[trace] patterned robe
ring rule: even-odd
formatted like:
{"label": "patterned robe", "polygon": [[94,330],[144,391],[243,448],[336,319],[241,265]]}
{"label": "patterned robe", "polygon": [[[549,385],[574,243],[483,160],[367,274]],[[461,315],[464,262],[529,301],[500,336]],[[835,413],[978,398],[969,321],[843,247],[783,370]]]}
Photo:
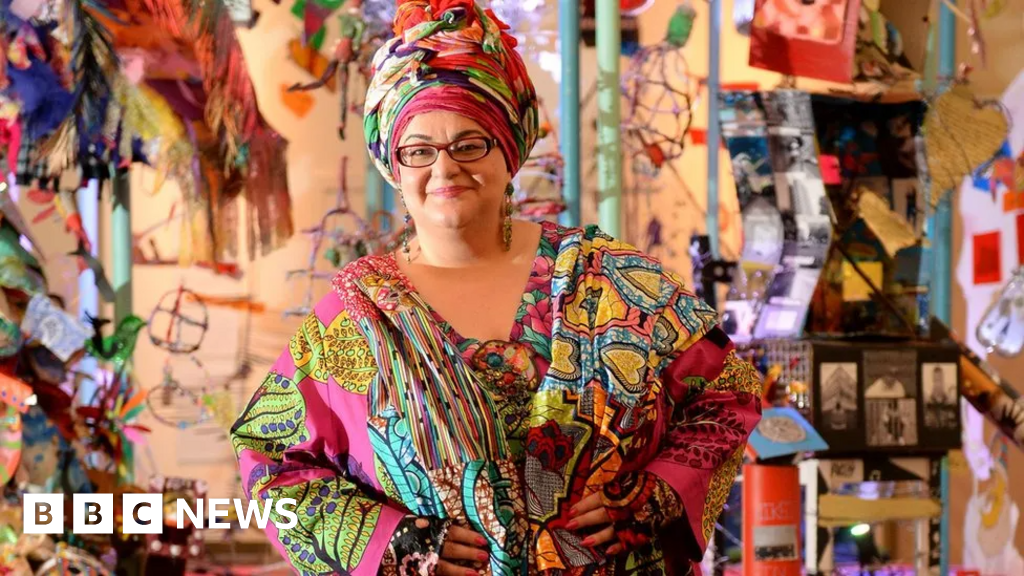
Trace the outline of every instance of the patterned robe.
{"label": "patterned robe", "polygon": [[[506,341],[478,342],[461,336],[421,298],[390,256],[363,258],[345,267],[335,279],[333,292],[318,303],[274,366],[231,431],[245,486],[253,498],[297,499],[299,526],[280,533],[269,525],[269,537],[299,573],[306,574],[407,574],[434,564],[446,529],[455,522],[486,536],[491,562],[480,571],[489,574],[687,574],[702,554],[741,461],[744,443],[760,417],[760,374],[737,356],[710,308],[686,291],[679,279],[654,260],[592,228],[567,230],[547,223],[511,335]],[[587,534],[566,527],[572,505],[599,492],[627,552],[614,556],[582,543]]]}

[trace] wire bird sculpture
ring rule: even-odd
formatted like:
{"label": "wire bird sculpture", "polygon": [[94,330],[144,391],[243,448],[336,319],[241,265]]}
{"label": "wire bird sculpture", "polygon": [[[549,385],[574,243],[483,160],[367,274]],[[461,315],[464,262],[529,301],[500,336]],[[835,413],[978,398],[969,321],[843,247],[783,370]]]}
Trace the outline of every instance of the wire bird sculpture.
{"label": "wire bird sculpture", "polygon": [[563,198],[565,162],[560,152],[560,143],[558,135],[551,122],[546,107],[541,105],[541,129],[537,144],[530,157],[524,164],[514,181],[516,190],[514,201],[516,211],[529,220],[540,221],[559,214],[567,208]]}
{"label": "wire bird sculpture", "polygon": [[[675,257],[680,232],[667,230],[663,219],[654,214],[652,198],[659,188],[657,182],[666,167],[676,176],[677,184],[674,188],[684,193],[673,204],[676,209],[691,208],[702,209],[673,162],[682,156],[691,126],[693,111],[699,102],[699,94],[706,81],[691,73],[683,51],[691,33],[696,12],[688,1],[679,4],[669,23],[664,41],[642,48],[634,55],[621,80],[620,90],[626,102],[621,123],[623,156],[629,159],[631,177],[624,200],[626,220],[625,237],[628,241],[646,246],[647,250],[662,256]],[[597,94],[596,82],[590,86],[581,99],[581,107],[587,107]],[[647,224],[639,230],[641,198],[649,216]],[[591,177],[597,168],[595,152],[588,171]]]}
{"label": "wire bird sculpture", "polygon": [[685,139],[691,126],[693,109],[696,105],[703,81],[691,74],[683,50],[692,30],[695,13],[693,7],[686,3],[678,6],[670,21],[665,39],[661,42],[641,49],[633,58],[622,79],[622,90],[627,100],[622,126],[624,148],[633,160],[633,170],[656,178],[665,165],[682,156],[685,148]]}
{"label": "wire bird sculpture", "polygon": [[[284,311],[285,316],[305,316],[313,309],[314,292],[317,281],[330,280],[336,273],[336,269],[359,257],[396,248],[399,242],[400,235],[387,232],[384,228],[371,225],[351,209],[347,195],[347,156],[341,160],[340,181],[336,207],[325,213],[317,226],[301,231],[310,238],[312,245],[305,267],[288,271],[286,275],[286,281],[302,280],[307,283],[301,303]],[[322,254],[330,263],[333,269],[324,271],[317,270],[317,263]],[[390,219],[390,215],[383,214],[383,218]]]}

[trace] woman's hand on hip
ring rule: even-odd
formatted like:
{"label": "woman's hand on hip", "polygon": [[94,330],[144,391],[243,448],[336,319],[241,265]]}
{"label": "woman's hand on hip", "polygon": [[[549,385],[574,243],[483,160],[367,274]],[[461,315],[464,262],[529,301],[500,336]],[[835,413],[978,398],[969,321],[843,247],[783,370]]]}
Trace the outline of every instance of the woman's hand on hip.
{"label": "woman's hand on hip", "polygon": [[577,503],[571,510],[571,519],[566,525],[566,529],[571,530],[585,529],[598,530],[582,540],[581,544],[593,548],[615,542],[605,550],[608,555],[617,555],[623,551],[623,546],[618,542],[613,524],[603,503],[601,493],[594,493]]}
{"label": "woman's hand on hip", "polygon": [[435,575],[440,576],[476,576],[478,572],[466,566],[486,565],[489,560],[489,555],[487,551],[487,541],[483,536],[473,531],[457,526],[452,526],[445,537]]}

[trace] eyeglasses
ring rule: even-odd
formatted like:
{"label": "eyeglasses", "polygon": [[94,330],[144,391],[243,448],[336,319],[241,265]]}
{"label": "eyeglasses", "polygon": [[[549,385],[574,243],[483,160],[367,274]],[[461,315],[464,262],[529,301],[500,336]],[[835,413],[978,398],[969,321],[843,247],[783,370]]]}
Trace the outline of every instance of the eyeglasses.
{"label": "eyeglasses", "polygon": [[486,157],[497,143],[496,139],[480,137],[470,137],[457,140],[447,145],[418,144],[399,147],[397,153],[399,163],[409,168],[425,168],[434,164],[442,150],[446,151],[451,158],[460,163],[476,161]]}

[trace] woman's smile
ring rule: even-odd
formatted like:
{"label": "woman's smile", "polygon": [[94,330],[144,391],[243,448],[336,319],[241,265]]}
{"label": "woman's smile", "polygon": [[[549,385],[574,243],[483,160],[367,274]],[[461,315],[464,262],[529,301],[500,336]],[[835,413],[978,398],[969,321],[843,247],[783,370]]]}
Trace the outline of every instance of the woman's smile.
{"label": "woman's smile", "polygon": [[452,185],[438,188],[428,191],[428,195],[438,198],[445,199],[453,199],[458,197],[467,192],[471,191],[472,188],[464,186],[458,186]]}

